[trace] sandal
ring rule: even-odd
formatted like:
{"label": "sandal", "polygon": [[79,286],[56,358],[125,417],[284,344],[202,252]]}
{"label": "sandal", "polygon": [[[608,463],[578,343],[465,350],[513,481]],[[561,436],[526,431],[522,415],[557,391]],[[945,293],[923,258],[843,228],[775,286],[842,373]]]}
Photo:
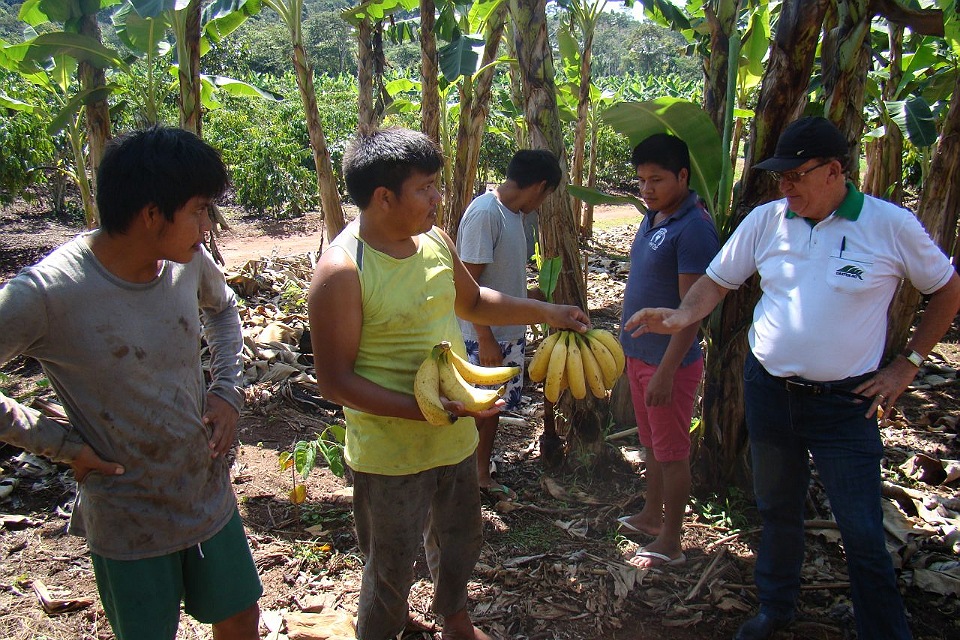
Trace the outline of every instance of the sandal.
{"label": "sandal", "polygon": [[494,502],[498,502],[502,501],[511,502],[517,499],[517,494],[505,485],[497,484],[489,487],[480,487],[481,495],[486,497]]}

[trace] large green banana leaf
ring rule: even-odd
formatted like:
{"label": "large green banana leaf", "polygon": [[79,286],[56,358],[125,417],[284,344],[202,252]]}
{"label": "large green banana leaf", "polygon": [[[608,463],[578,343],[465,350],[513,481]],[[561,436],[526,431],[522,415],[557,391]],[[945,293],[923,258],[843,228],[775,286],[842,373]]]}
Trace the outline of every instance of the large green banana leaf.
{"label": "large green banana leaf", "polygon": [[917,147],[929,147],[937,142],[938,134],[935,119],[928,103],[922,97],[912,96],[905,100],[884,102],[891,119],[895,122],[906,137]]}
{"label": "large green banana leaf", "polygon": [[628,138],[632,147],[652,134],[667,132],[685,141],[690,151],[691,172],[690,185],[707,204],[711,212],[716,211],[716,202],[722,170],[723,156],[721,138],[709,116],[699,106],[681,99],[665,97],[643,102],[623,102],[613,105],[602,113],[602,119],[615,130]]}

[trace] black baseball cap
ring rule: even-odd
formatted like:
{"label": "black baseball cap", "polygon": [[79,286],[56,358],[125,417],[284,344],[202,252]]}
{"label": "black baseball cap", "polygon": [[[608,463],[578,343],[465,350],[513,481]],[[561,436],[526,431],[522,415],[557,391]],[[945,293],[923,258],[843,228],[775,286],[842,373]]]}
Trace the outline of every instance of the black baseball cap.
{"label": "black baseball cap", "polygon": [[794,170],[812,158],[842,158],[848,155],[849,147],[845,137],[835,125],[823,117],[804,117],[788,125],[778,139],[774,156],[759,163],[754,167],[761,169],[776,172]]}

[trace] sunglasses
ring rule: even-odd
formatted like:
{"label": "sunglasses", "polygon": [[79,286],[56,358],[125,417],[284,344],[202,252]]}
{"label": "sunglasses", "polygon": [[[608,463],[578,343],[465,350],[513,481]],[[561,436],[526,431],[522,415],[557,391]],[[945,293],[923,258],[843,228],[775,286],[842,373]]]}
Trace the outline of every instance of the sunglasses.
{"label": "sunglasses", "polygon": [[791,183],[799,182],[803,177],[817,169],[829,164],[834,160],[830,159],[805,170],[799,171],[787,171],[783,172],[775,171],[768,171],[768,174],[776,180],[784,180]]}

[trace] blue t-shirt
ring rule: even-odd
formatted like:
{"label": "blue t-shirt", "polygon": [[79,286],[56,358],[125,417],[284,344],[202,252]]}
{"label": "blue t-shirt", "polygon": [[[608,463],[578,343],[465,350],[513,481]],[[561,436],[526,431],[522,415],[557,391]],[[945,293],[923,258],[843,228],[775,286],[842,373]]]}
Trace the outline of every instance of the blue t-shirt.
{"label": "blue t-shirt", "polygon": [[[631,266],[624,297],[622,323],[640,309],[656,307],[676,308],[681,303],[678,274],[703,274],[719,249],[719,240],[713,221],[696,193],[691,191],[678,210],[658,227],[653,226],[656,212],[650,211],[641,223],[630,252]],[[671,335],[645,334],[635,339],[621,329],[620,340],[626,355],[654,365],[659,364],[671,339]],[[680,365],[685,366],[700,358],[700,343],[695,339]]]}

